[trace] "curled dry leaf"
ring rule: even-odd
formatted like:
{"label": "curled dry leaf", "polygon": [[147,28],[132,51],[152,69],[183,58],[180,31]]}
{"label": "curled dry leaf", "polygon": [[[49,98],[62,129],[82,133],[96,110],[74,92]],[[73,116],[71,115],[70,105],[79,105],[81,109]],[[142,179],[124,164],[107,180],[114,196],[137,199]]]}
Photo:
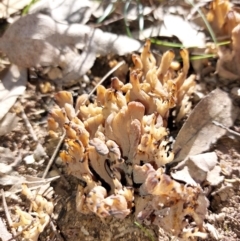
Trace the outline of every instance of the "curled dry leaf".
{"label": "curled dry leaf", "polygon": [[217,165],[217,156],[215,152],[209,152],[207,153],[200,154],[193,156],[189,156],[185,161],[181,162],[172,170],[171,175],[175,180],[177,180],[185,182],[186,184],[195,186],[204,182],[205,181],[207,181],[209,185],[214,186],[215,186],[223,181],[224,177],[220,176],[220,172],[221,168]]}
{"label": "curled dry leaf", "polygon": [[216,121],[227,127],[232,126],[238,114],[239,109],[233,105],[232,101],[226,92],[219,89],[216,89],[200,101],[191,113],[178,134],[173,150],[175,154],[174,162],[178,162],[186,159],[187,157],[202,153],[210,148],[211,144],[215,143],[218,139],[226,133],[227,131],[213,124],[212,121]]}
{"label": "curled dry leaf", "polygon": [[99,6],[101,2],[86,0],[82,1],[68,0],[57,0],[53,1],[43,0],[37,2],[30,8],[29,12],[30,14],[40,12],[46,12],[55,20],[62,23],[79,23],[84,24],[89,21],[89,20],[91,16],[96,10]]}
{"label": "curled dry leaf", "polygon": [[[205,48],[205,35],[204,33],[197,30],[197,26],[192,22],[185,19],[181,16],[178,14],[174,14],[170,13],[167,9],[163,12],[161,4],[159,8],[161,8],[160,13],[157,13],[158,17],[155,13],[156,18],[162,18],[162,21],[158,21],[152,26],[144,28],[142,31],[133,32],[133,37],[137,38],[141,40],[146,40],[144,39],[159,36],[171,37],[175,36],[179,39],[183,46],[187,48],[190,47],[196,46]],[[158,9],[154,10],[158,12]],[[189,34],[184,34],[187,32]],[[178,26],[178,28],[175,27]]]}
{"label": "curled dry leaf", "polygon": [[[6,54],[12,63],[25,68],[36,67],[54,67],[59,66],[62,70],[62,78],[64,81],[75,80],[87,72],[92,67],[97,54],[105,55],[109,53],[115,53],[121,55],[140,49],[141,45],[138,41],[132,39],[125,36],[120,36],[110,33],[101,31],[100,29],[94,29],[85,25],[77,24],[72,24],[70,25],[57,23],[50,17],[46,15],[36,13],[22,17],[15,22],[7,29],[2,38],[0,38],[0,50]],[[75,48],[84,49],[80,56]],[[57,77],[61,77],[60,73]]]}
{"label": "curled dry leaf", "polygon": [[7,134],[10,132],[16,127],[19,120],[19,119],[16,115],[15,113],[7,113],[4,117],[0,122],[0,136]]}
{"label": "curled dry leaf", "polygon": [[13,105],[18,97],[24,93],[26,88],[27,74],[27,73],[26,69],[19,67],[15,65],[11,65],[10,67],[2,71],[0,75],[1,80],[0,83],[0,110],[1,108],[0,116],[0,120],[7,114],[9,110]]}

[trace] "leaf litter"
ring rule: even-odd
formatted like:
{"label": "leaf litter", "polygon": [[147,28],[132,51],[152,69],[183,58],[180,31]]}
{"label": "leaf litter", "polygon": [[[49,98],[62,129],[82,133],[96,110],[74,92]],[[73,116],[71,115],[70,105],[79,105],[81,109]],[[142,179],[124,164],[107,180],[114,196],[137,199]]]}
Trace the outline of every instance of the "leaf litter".
{"label": "leaf litter", "polygon": [[[211,122],[216,121],[228,129],[233,125],[237,111],[233,106],[228,94],[217,89],[212,93],[206,97],[195,108],[186,123],[180,131],[173,148],[177,154],[175,159],[176,163],[180,162],[172,175],[176,180],[180,180],[190,185],[194,185],[198,182],[208,181],[210,186],[218,186],[221,182],[224,188],[225,183],[221,174],[222,167],[219,164],[223,157],[218,152],[218,160],[216,164],[216,153],[201,153],[208,151],[217,140],[226,133],[226,130],[220,127],[215,129],[216,125]],[[53,20],[51,18],[49,23],[47,20],[42,26],[43,32],[39,31],[39,33],[32,28],[33,34],[30,30],[30,35],[26,34],[27,40],[20,31],[15,32],[15,36],[20,35],[19,42],[21,45],[26,39],[26,44],[22,50],[15,49],[15,54],[19,53],[20,58],[25,55],[34,61],[32,62],[24,58],[21,64],[12,51],[6,48],[6,54],[20,65],[24,63],[24,67],[33,67],[38,68],[41,66],[49,66],[53,68],[59,67],[63,70],[63,74],[55,77],[62,80],[64,77],[67,79],[77,78],[90,69],[98,54],[107,55],[108,53],[103,46],[103,50],[100,47],[102,43],[97,41],[93,45],[89,40],[84,39],[83,35],[74,36],[72,34],[77,28],[73,25],[63,28],[59,27],[60,31],[56,28],[54,29],[53,34],[48,32],[45,27]],[[209,224],[206,228],[211,230],[214,239],[221,238],[214,227]],[[39,55],[35,57],[34,53],[28,52],[28,48],[33,43]],[[5,185],[13,185],[16,180],[14,182],[14,175],[5,176],[5,180],[10,180],[11,182]],[[88,230],[88,222],[81,222],[87,229],[87,236],[91,235],[91,230]],[[13,187],[13,189],[21,191],[21,176],[20,174],[18,187]],[[96,32],[86,26],[87,27],[85,33],[94,35],[91,31]],[[84,66],[79,75],[79,60]],[[64,35],[68,36],[66,42],[63,39],[56,41],[59,36],[64,39]],[[205,141],[202,132],[202,125],[205,129]],[[87,66],[83,64],[89,56],[89,62]],[[204,109],[204,105],[209,107],[210,113]],[[75,49],[82,49],[81,56]],[[12,39],[14,44],[14,30],[10,35],[12,34]],[[5,51],[6,42],[2,45],[0,44]],[[35,14],[35,19],[43,15]],[[104,33],[100,30],[97,35],[98,36]],[[192,137],[187,136],[190,130]],[[179,174],[180,179],[173,175]],[[42,53],[41,50],[42,47],[46,48]],[[71,66],[71,61],[77,63]],[[202,109],[197,109],[201,103]],[[213,199],[215,200],[217,194],[214,194]],[[39,20],[39,27],[43,23]],[[67,35],[65,30],[70,29]],[[69,215],[76,215],[71,213],[69,209]],[[192,124],[197,120],[197,125]],[[84,46],[86,42],[87,43],[89,47]],[[223,190],[221,196],[225,195]],[[49,18],[47,15],[42,18]],[[110,34],[104,36],[114,36]],[[139,41],[137,46],[140,48]],[[118,49],[117,54],[121,53]],[[52,37],[55,33],[55,39]],[[26,178],[22,180],[26,182]],[[62,230],[67,231],[63,228]]]}
{"label": "leaf litter", "polygon": [[[104,32],[99,29],[94,29],[86,25],[74,24],[69,25],[57,23],[49,16],[36,13],[22,17],[11,25],[0,40],[0,50],[6,54],[12,63],[25,68],[45,66],[53,67],[58,66],[62,69],[62,76],[61,80],[67,81],[79,78],[87,72],[93,65],[97,55],[106,55],[110,53],[114,53],[119,55],[123,55],[140,49],[141,43],[136,40],[123,36],[119,36],[115,34]],[[77,52],[77,48],[83,50],[80,56]]]}
{"label": "leaf litter", "polygon": [[238,107],[234,106],[231,99],[227,93],[219,89],[216,89],[207,96],[201,100],[191,113],[189,117],[179,132],[174,145],[173,150],[175,153],[175,157],[174,162],[181,161],[190,156],[194,155],[199,154],[206,151],[222,136],[227,132],[218,126],[214,125],[213,121],[217,121],[227,127],[232,126],[234,122],[238,115],[239,110]]}

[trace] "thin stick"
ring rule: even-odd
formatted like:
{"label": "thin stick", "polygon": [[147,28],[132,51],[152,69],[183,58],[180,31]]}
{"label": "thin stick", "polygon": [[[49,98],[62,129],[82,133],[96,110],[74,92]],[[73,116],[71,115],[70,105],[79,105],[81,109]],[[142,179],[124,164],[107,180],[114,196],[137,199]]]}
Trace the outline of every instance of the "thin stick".
{"label": "thin stick", "polygon": [[230,133],[239,137],[240,137],[240,133],[234,131],[225,126],[220,123],[216,121],[212,121],[213,125],[214,123],[215,125],[220,127],[226,130]]}
{"label": "thin stick", "polygon": [[58,232],[55,225],[54,224],[52,220],[50,223],[50,225],[55,235],[54,236],[51,240],[52,241],[53,241],[56,236],[58,241],[63,241],[63,239],[59,233]]}
{"label": "thin stick", "polygon": [[22,231],[18,233],[13,237],[6,241],[10,241],[14,240],[19,236],[33,224],[33,221],[31,221],[31,223],[27,225],[24,229],[20,230]]}
{"label": "thin stick", "polygon": [[234,218],[229,215],[227,215],[225,216],[231,219],[237,223],[239,225],[240,224],[238,220]]}
{"label": "thin stick", "polygon": [[30,123],[26,114],[25,113],[23,108],[21,106],[21,115],[23,119],[28,130],[32,137],[35,142],[38,142],[38,139],[33,129],[31,124]]}
{"label": "thin stick", "polygon": [[22,118],[24,121],[28,131],[32,137],[35,142],[38,143],[39,147],[43,152],[44,156],[47,157],[47,155],[42,145],[39,141],[37,135],[36,135],[32,126],[29,120],[28,119],[27,115],[26,115],[22,106],[20,107],[21,109],[21,114]]}
{"label": "thin stick", "polygon": [[13,227],[13,223],[9,212],[8,207],[6,202],[5,193],[3,189],[1,189],[2,199],[2,201],[6,217],[9,227],[11,227],[11,229],[14,237],[15,235],[16,237],[16,231]]}
{"label": "thin stick", "polygon": [[119,63],[112,69],[102,78],[100,82],[97,83],[97,84],[93,89],[88,95],[88,96],[84,102],[82,103],[85,104],[86,102],[90,97],[96,90],[98,86],[102,84],[109,76],[121,66],[126,62],[124,61],[122,61]]}
{"label": "thin stick", "polygon": [[[196,10],[199,14],[204,22],[209,32],[212,39],[216,46],[217,46],[217,42],[215,34],[213,30],[208,21],[201,10],[202,9],[197,8]],[[195,3],[191,0],[187,0],[188,3],[194,7],[195,7]]]}
{"label": "thin stick", "polygon": [[47,175],[50,168],[56,157],[63,142],[66,135],[65,130],[59,141],[52,156],[51,157],[51,158],[48,163],[47,167],[45,169],[44,174],[43,172],[42,178],[46,178]]}

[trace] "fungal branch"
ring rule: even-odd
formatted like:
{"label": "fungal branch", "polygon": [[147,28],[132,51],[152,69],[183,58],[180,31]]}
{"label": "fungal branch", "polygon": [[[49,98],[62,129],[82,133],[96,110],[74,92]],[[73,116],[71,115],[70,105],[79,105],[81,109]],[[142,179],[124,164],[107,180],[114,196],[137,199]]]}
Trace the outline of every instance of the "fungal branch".
{"label": "fungal branch", "polygon": [[[200,186],[191,187],[177,182],[164,173],[164,166],[175,158],[169,146],[167,123],[171,108],[176,108],[176,121],[182,119],[192,106],[189,100],[195,86],[194,76],[187,77],[189,62],[187,50],[180,50],[183,61],[183,68],[177,71],[171,65],[175,54],[170,50],[163,55],[160,65],[156,67],[156,61],[150,49],[150,41],[146,41],[141,55],[132,54],[132,60],[134,65],[130,70],[130,82],[125,84],[116,77],[112,78],[111,86],[107,89],[102,85],[98,86],[96,99],[94,103],[83,102],[84,96],[79,96],[74,106],[72,95],[66,91],[62,91],[56,94],[56,106],[52,109],[48,120],[50,133],[53,137],[58,135],[59,131],[65,129],[66,133],[65,143],[67,148],[59,154],[67,166],[69,173],[85,182],[85,186],[79,186],[76,202],[78,211],[87,214],[94,213],[102,219],[110,216],[123,219],[131,213],[133,206],[135,206],[135,214],[139,221],[159,225],[169,233],[185,240],[205,235],[202,229],[203,222],[207,209],[208,203]],[[195,229],[190,231],[187,227],[190,222],[186,217],[191,217],[195,224]]]}

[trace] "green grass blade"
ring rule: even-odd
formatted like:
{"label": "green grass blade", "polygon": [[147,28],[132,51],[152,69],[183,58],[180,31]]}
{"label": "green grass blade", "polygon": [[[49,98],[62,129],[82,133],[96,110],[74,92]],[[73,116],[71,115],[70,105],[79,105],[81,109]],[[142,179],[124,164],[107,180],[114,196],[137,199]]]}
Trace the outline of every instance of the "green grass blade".
{"label": "green grass blade", "polygon": [[109,4],[105,10],[103,14],[100,18],[97,19],[97,23],[100,23],[106,19],[115,9],[115,4],[113,4],[117,1],[113,1],[110,3]]}
{"label": "green grass blade", "polygon": [[214,54],[204,54],[202,55],[191,56],[190,59],[191,60],[199,60],[209,58],[213,58],[218,57]]}
{"label": "green grass blade", "polygon": [[34,4],[40,0],[33,0],[26,6],[25,6],[22,12],[22,15],[24,15],[28,14],[30,7]]}
{"label": "green grass blade", "polygon": [[231,43],[231,41],[225,41],[217,43],[218,46],[227,45]]}
{"label": "green grass blade", "polygon": [[124,20],[126,32],[128,36],[132,38],[132,36],[129,26],[127,18],[128,9],[130,5],[131,1],[131,0],[128,1],[127,0],[124,6]]}
{"label": "green grass blade", "polygon": [[[217,44],[217,42],[215,34],[213,31],[213,30],[210,25],[206,18],[201,10],[201,9],[198,8],[197,11],[202,18],[210,34],[212,39],[216,46]],[[194,7],[195,7],[195,6],[192,0],[186,0],[188,3]]]}
{"label": "green grass blade", "polygon": [[183,48],[184,46],[182,44],[169,42],[165,41],[163,41],[151,38],[150,40],[152,44],[153,43],[159,45],[165,46],[168,47],[179,48]]}
{"label": "green grass blade", "polygon": [[[152,43],[163,46],[174,48],[184,48],[184,46],[182,44],[178,43],[174,43],[166,41],[157,40],[157,39],[152,38],[150,39],[151,43]],[[221,46],[230,44],[232,42],[228,41],[225,41],[217,43],[217,46]],[[192,47],[187,47],[190,48],[197,48],[197,46],[190,46]]]}

